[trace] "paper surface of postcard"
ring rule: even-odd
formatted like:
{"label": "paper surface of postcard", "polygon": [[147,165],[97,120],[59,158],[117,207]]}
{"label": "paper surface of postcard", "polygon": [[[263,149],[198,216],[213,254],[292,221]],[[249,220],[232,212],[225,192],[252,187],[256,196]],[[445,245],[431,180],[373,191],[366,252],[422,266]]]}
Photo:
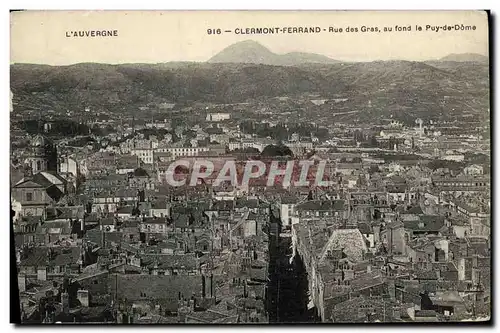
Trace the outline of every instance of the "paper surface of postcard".
{"label": "paper surface of postcard", "polygon": [[12,12],[11,17],[11,223],[15,241],[11,246],[17,266],[12,296],[19,309],[18,323],[213,324],[271,323],[395,323],[489,321],[491,300],[490,233],[490,102],[488,14],[481,11],[374,12],[366,11],[281,12],[43,11]]}

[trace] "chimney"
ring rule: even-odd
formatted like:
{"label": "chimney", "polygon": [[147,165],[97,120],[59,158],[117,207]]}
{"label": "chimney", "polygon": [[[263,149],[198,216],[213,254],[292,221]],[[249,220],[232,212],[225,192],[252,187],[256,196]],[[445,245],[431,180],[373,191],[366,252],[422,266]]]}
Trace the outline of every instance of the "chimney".
{"label": "chimney", "polygon": [[205,298],[206,296],[206,280],[205,275],[202,275],[202,297]]}
{"label": "chimney", "polygon": [[415,320],[415,306],[411,306],[413,307],[407,308],[407,310],[408,314],[411,319],[414,320]]}
{"label": "chimney", "polygon": [[375,225],[373,226],[374,238],[374,243],[377,244],[380,242],[380,225]]}
{"label": "chimney", "polygon": [[458,271],[458,280],[461,281],[465,280],[465,258],[460,258],[458,261],[457,267]]}
{"label": "chimney", "polygon": [[152,271],[152,275],[158,275],[158,264],[156,260],[155,260]]}
{"label": "chimney", "polygon": [[395,299],[396,295],[396,293],[395,280],[391,279],[389,279],[387,280],[388,288],[388,292],[391,297],[391,299]]}
{"label": "chimney", "polygon": [[211,274],[210,279],[210,295],[212,299],[214,296],[214,287],[213,278],[213,274]]}
{"label": "chimney", "polygon": [[53,251],[52,247],[50,247],[48,248],[47,257],[48,261],[51,261],[54,257],[54,249]]}
{"label": "chimney", "polygon": [[22,254],[23,250],[17,249],[16,252],[16,262],[19,266],[20,263],[22,258]]}
{"label": "chimney", "polygon": [[195,306],[195,299],[192,297],[189,301],[189,307],[191,312],[194,312]]}
{"label": "chimney", "polygon": [[133,309],[132,314],[129,318],[129,322],[132,323],[138,323],[138,322],[140,318],[140,314],[138,310],[137,309]]}
{"label": "chimney", "polygon": [[478,264],[478,256],[476,253],[474,256],[473,254],[472,261],[472,266],[473,268],[477,268]]}
{"label": "chimney", "polygon": [[77,298],[80,302],[83,307],[89,307],[89,294],[88,290],[78,290],[77,293]]}
{"label": "chimney", "polygon": [[18,282],[19,292],[23,292],[26,291],[26,276],[24,274],[20,274],[19,276],[18,274]]}
{"label": "chimney", "polygon": [[471,278],[473,287],[475,287],[479,284],[480,280],[480,271],[477,269],[478,268],[473,266],[472,269],[472,274]]}
{"label": "chimney", "polygon": [[41,267],[38,267],[37,270],[37,280],[42,281],[46,281],[47,279],[47,270],[45,266]]}
{"label": "chimney", "polygon": [[401,319],[401,312],[400,308],[396,307],[394,307],[393,310],[393,318],[396,319]]}
{"label": "chimney", "polygon": [[103,227],[104,226],[101,226],[102,230],[101,228],[101,248],[105,248],[106,247],[105,238],[105,231]]}
{"label": "chimney", "polygon": [[69,313],[69,294],[65,292],[61,294],[62,311],[66,314]]}
{"label": "chimney", "polygon": [[186,316],[190,313],[189,308],[183,305],[184,306],[180,306],[178,310],[178,319],[180,323],[185,323],[186,321]]}

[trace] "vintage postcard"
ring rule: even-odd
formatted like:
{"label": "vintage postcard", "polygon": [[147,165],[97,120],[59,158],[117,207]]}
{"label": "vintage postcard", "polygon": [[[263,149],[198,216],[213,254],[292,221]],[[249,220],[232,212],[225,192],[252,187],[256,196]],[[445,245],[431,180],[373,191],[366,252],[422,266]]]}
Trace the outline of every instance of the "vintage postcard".
{"label": "vintage postcard", "polygon": [[59,323],[144,324],[415,323],[489,322],[491,314],[491,255],[489,19],[486,11],[24,11],[11,13],[10,112],[10,173],[12,245],[13,312],[19,310],[17,323],[32,324]]}

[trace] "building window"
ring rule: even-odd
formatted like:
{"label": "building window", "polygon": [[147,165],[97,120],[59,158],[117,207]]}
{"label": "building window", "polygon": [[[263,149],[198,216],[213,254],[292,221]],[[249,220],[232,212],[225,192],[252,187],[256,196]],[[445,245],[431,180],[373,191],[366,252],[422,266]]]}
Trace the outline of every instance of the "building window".
{"label": "building window", "polygon": [[33,201],[33,193],[28,192],[27,194],[26,192],[26,201]]}

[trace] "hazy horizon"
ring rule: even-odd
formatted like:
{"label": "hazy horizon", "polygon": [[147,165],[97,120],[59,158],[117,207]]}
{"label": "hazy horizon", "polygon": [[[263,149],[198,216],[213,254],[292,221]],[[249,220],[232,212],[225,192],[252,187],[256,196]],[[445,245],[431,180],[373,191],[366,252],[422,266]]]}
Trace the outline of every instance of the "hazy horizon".
{"label": "hazy horizon", "polygon": [[[208,64],[218,64],[207,62],[211,59],[195,61],[197,60],[175,60],[163,62],[124,62],[118,63],[96,62],[78,62],[69,64],[61,65],[55,65],[44,63],[31,63],[21,62],[11,63],[11,65],[41,65],[57,67],[64,66],[70,66],[82,64],[93,64],[116,65],[139,64],[155,65],[156,64],[183,63]],[[327,57],[333,60],[336,60],[342,63],[358,63],[381,62],[399,61],[418,62],[435,61],[439,61],[444,57],[438,58],[432,58],[419,60],[405,59],[393,58],[395,59],[378,59],[366,61],[360,60],[351,60],[345,59],[333,58]],[[489,58],[489,54],[471,53],[451,53],[443,57],[452,55],[463,54],[471,54],[483,56]],[[283,55],[298,52],[303,53],[323,55],[324,54],[313,53],[305,51],[294,51],[286,53],[274,53],[279,55]],[[322,63],[322,65],[327,65],[329,64]],[[230,45],[237,44],[235,43]]]}

